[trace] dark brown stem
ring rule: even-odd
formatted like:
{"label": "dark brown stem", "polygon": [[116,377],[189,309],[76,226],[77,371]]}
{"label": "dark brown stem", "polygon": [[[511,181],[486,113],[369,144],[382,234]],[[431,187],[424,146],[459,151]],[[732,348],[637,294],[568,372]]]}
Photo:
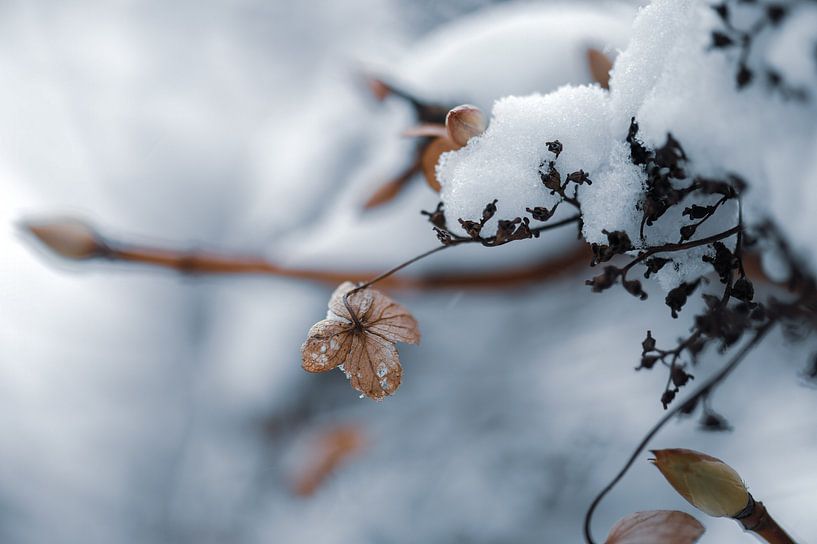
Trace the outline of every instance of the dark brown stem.
{"label": "dark brown stem", "polygon": [[775,320],[769,320],[763,326],[759,328],[755,334],[733,357],[724,367],[705,382],[683,403],[677,403],[674,408],[666,413],[645,435],[623,467],[608,485],[595,497],[586,514],[584,524],[584,537],[587,544],[596,544],[592,537],[591,526],[594,512],[602,500],[617,484],[624,476],[655,435],[674,417],[681,412],[684,406],[703,396],[707,395],[735,369],[745,357],[765,336],[775,324]]}
{"label": "dark brown stem", "polygon": [[[353,294],[391,276],[404,268],[433,254],[451,247],[463,244],[481,242],[479,239],[466,238],[458,238],[444,245],[438,246],[408,260],[385,272],[384,272],[349,291],[344,296],[343,301],[346,308],[352,318],[355,325],[360,326],[358,318],[348,302],[348,297]],[[580,219],[578,215],[566,219],[545,225],[536,229],[532,229],[532,232],[541,232],[554,229],[564,225],[576,222]]]}
{"label": "dark brown stem", "polygon": [[762,502],[756,501],[750,496],[750,503],[746,510],[735,517],[735,518],[747,532],[753,533],[769,544],[796,544],[793,538],[787,534],[785,530],[775,521]]}
{"label": "dark brown stem", "polygon": [[658,253],[674,252],[686,250],[710,244],[732,236],[738,234],[742,231],[742,227],[739,223],[738,225],[720,233],[702,239],[686,242],[665,244],[648,248],[640,252],[636,258],[622,267],[622,278],[626,281],[626,274],[635,265]]}

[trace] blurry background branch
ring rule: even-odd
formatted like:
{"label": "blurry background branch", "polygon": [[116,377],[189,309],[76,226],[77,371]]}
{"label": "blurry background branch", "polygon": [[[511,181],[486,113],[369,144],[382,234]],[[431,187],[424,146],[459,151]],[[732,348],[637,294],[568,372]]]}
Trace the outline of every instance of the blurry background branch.
{"label": "blurry background branch", "polygon": [[[345,281],[364,282],[379,274],[378,270],[369,272],[287,267],[258,256],[232,255],[216,252],[154,247],[115,240],[103,236],[87,224],[75,219],[54,219],[49,220],[21,222],[21,228],[33,236],[50,251],[65,259],[77,261],[100,260],[167,269],[186,275],[255,275],[285,277],[334,285]],[[584,245],[561,256],[549,258],[538,263],[495,271],[468,273],[445,273],[416,276],[399,275],[386,277],[379,283],[383,288],[414,289],[475,288],[510,287],[546,280],[576,269],[588,261],[590,253]],[[558,227],[571,222],[562,221],[549,226]],[[462,240],[453,244],[469,243],[473,240]]]}

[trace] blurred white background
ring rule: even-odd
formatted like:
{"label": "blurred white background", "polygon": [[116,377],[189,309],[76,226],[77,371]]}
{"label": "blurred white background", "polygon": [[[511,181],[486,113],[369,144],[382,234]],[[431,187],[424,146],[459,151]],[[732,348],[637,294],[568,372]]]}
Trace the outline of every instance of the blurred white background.
{"label": "blurred white background", "polygon": [[[360,399],[338,372],[311,377],[301,370],[298,349],[311,323],[323,317],[330,287],[269,278],[189,278],[107,264],[72,266],[49,258],[16,232],[22,217],[55,213],[81,215],[120,237],[169,245],[254,252],[329,268],[384,269],[437,242],[418,210],[432,208],[437,198],[420,182],[387,208],[362,217],[355,204],[407,162],[412,147],[397,136],[411,119],[405,104],[373,102],[356,76],[363,66],[377,66],[418,87],[439,83],[440,100],[459,90],[443,77],[453,67],[432,65],[446,41],[468,38],[449,24],[488,5],[487,1],[356,0],[352,2],[175,1],[50,2],[26,0],[0,3],[0,505],[0,541],[5,543],[216,542],[475,542],[578,542],[585,508],[652,422],[659,417],[664,375],[634,372],[646,328],[667,343],[687,329],[693,307],[673,322],[657,291],[646,304],[617,291],[595,296],[583,284],[587,271],[523,289],[478,292],[457,290],[395,295],[416,314],[425,338],[421,347],[401,347],[405,385],[383,404]],[[817,493],[815,392],[797,381],[810,351],[773,336],[718,393],[715,405],[735,427],[729,434],[703,433],[691,419],[670,425],[654,442],[654,447],[689,447],[717,455],[736,467],[779,520],[805,541],[817,539],[812,513]],[[338,424],[351,424],[365,436],[365,446],[307,498],[292,494],[293,478],[308,462],[317,432]],[[646,462],[640,462],[599,511],[595,532],[601,538],[616,519],[637,509],[688,508]],[[489,255],[467,251],[426,263],[424,268],[496,267],[565,250],[572,232]],[[626,7],[590,4],[622,25],[582,25],[583,7],[550,3],[551,9],[573,16],[576,45],[596,30],[621,45],[632,10]],[[520,87],[540,81],[545,92],[563,83],[590,81],[572,58],[559,56],[562,67],[541,67],[541,80],[520,77]],[[706,520],[705,542],[750,542],[729,520]],[[543,8],[529,1],[483,14],[471,29]],[[465,67],[493,61],[462,49]],[[697,374],[699,380],[722,362],[712,354]],[[488,69],[484,81],[498,92],[514,91],[497,83]],[[536,64],[522,57],[518,70],[536,70]]]}

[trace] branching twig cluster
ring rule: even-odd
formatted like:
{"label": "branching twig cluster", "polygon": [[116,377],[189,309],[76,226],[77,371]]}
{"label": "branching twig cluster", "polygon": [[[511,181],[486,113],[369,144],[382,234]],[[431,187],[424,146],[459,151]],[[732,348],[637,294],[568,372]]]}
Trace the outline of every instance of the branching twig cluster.
{"label": "branching twig cluster", "polygon": [[768,65],[758,66],[750,66],[750,59],[753,47],[765,30],[777,27],[789,16],[789,8],[785,5],[777,2],[765,3],[750,0],[743,2],[743,9],[754,9],[754,22],[745,29],[738,28],[735,24],[732,10],[727,2],[718,3],[712,6],[723,25],[722,29],[712,31],[710,48],[718,50],[736,52],[736,60],[735,83],[738,90],[743,89],[758,80],[757,73],[762,75],[769,90],[776,91],[785,99],[804,101],[809,100],[809,93],[805,88],[788,83],[778,71]]}

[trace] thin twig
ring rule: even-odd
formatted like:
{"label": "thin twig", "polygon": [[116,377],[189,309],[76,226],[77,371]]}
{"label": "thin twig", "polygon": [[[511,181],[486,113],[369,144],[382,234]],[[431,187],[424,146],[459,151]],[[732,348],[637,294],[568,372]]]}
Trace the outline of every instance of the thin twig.
{"label": "thin twig", "polygon": [[[475,243],[479,242],[484,244],[483,240],[479,238],[469,238],[459,237],[443,245],[434,248],[414,257],[375,277],[361,284],[344,294],[343,302],[352,319],[356,326],[360,326],[358,318],[348,302],[348,297],[353,294],[389,277],[408,266],[433,254],[454,246],[471,243]],[[576,215],[556,222],[544,225],[535,229],[531,229],[531,232],[539,233],[580,221],[580,216]]]}
{"label": "thin twig", "polygon": [[658,253],[674,252],[686,250],[710,244],[732,236],[741,232],[744,228],[739,224],[727,230],[702,239],[687,242],[675,243],[670,243],[651,247],[641,251],[634,259],[622,267],[622,279],[626,281],[626,275],[633,266]]}

